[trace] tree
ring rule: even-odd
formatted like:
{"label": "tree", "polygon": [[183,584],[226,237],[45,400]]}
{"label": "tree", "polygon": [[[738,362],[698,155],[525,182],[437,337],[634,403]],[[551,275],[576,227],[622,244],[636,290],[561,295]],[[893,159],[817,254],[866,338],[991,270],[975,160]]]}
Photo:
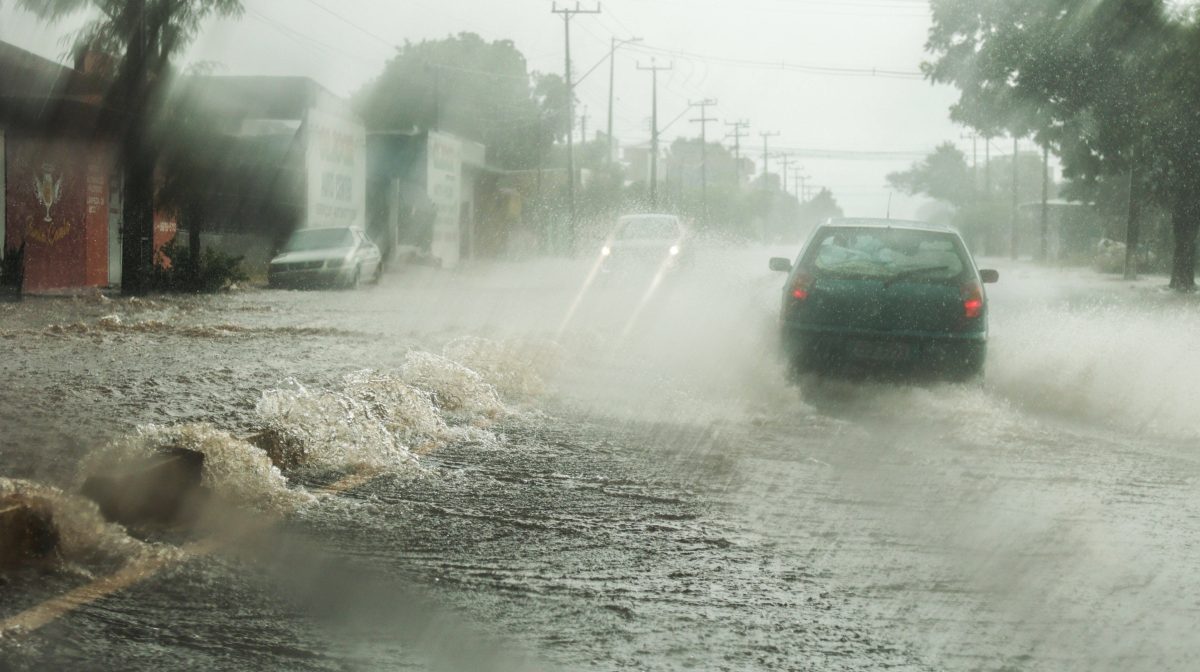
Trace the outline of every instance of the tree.
{"label": "tree", "polygon": [[965,206],[973,201],[976,195],[972,172],[967,164],[965,155],[951,143],[947,142],[937,147],[933,153],[906,171],[892,173],[887,176],[888,183],[894,188],[909,195],[923,194],[959,207]]}
{"label": "tree", "polygon": [[[1003,233],[1011,224],[1012,166],[1013,158],[1009,156],[997,157],[992,162],[993,178],[988,185],[977,184],[974,170],[967,165],[966,156],[951,143],[947,142],[939,146],[928,156],[907,170],[889,174],[887,178],[890,186],[910,196],[924,195],[953,207],[953,213],[950,222],[965,235],[973,248],[995,254],[1006,247]],[[1042,197],[1042,158],[1032,153],[1022,153],[1017,158],[1018,176],[1017,193],[1019,202],[1033,202]],[[1055,193],[1058,187],[1051,185],[1050,194]]]}
{"label": "tree", "polygon": [[801,204],[799,216],[802,229],[811,229],[831,218],[839,218],[844,216],[844,212],[837,202],[832,192],[826,188],[822,188],[813,198]]}
{"label": "tree", "polygon": [[121,138],[121,159],[125,174],[122,291],[131,295],[145,292],[153,262],[154,178],[158,150],[149,137],[172,59],[195,38],[205,20],[213,16],[237,16],[243,11],[241,0],[17,0],[19,6],[47,21],[54,22],[78,13],[94,12],[95,16],[75,37],[77,47],[100,51],[116,58],[113,82],[106,96],[105,109],[111,111],[104,123]]}
{"label": "tree", "polygon": [[443,130],[487,145],[492,161],[507,169],[530,169],[537,166],[556,140],[564,138],[567,130],[567,89],[560,75],[529,73],[525,56],[508,40],[487,42],[472,32],[442,39],[405,44],[385,66],[382,73],[359,92],[355,101],[369,128],[395,130]]}
{"label": "tree", "polygon": [[[1185,291],[1195,287],[1196,232],[1200,226],[1200,158],[1192,149],[1200,138],[1200,84],[1192,74],[1200,63],[1200,31],[1191,19],[1169,12],[1165,0],[935,0],[928,49],[935,58],[923,68],[931,80],[955,84],[961,95],[950,116],[990,135],[1001,129],[1018,136],[1034,133],[1038,144],[1055,147],[1070,178],[1127,175],[1135,183],[1135,204],[1146,198],[1160,201],[1172,209],[1174,245],[1171,287]],[[1129,232],[1136,233],[1136,207],[1130,209]]]}

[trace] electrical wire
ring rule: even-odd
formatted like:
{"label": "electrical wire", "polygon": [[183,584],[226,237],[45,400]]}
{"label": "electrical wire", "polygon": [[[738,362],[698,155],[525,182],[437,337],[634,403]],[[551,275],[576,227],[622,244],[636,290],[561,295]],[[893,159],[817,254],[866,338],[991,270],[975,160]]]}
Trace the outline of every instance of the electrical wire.
{"label": "electrical wire", "polygon": [[656,55],[669,55],[679,58],[698,59],[704,61],[732,66],[765,70],[792,71],[818,75],[891,78],[921,81],[924,80],[924,74],[918,71],[905,71],[875,68],[860,68],[791,63],[784,61],[775,62],[736,58],[704,55],[693,52],[655,47],[645,44],[630,45],[630,49]]}

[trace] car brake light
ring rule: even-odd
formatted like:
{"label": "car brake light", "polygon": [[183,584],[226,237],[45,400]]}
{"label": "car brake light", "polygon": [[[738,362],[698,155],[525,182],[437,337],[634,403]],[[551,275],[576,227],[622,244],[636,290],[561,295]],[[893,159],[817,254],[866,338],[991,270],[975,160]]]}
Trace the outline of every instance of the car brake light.
{"label": "car brake light", "polygon": [[812,280],[811,276],[804,274],[798,274],[793,282],[791,290],[791,297],[796,301],[804,301],[808,299]]}
{"label": "car brake light", "polygon": [[970,283],[962,286],[962,294],[964,313],[965,318],[970,319],[978,319],[983,313],[985,303],[984,302],[982,287],[977,283]]}

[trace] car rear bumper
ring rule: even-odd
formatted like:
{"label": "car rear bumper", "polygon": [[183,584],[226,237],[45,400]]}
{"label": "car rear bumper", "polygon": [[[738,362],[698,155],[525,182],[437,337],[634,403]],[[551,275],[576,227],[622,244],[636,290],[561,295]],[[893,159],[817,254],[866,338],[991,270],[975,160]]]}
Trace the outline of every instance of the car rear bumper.
{"label": "car rear bumper", "polygon": [[886,332],[863,330],[832,330],[785,324],[783,328],[783,345],[792,372],[868,376],[901,376],[947,378],[969,378],[982,374],[987,352],[986,332],[938,333],[910,332]]}

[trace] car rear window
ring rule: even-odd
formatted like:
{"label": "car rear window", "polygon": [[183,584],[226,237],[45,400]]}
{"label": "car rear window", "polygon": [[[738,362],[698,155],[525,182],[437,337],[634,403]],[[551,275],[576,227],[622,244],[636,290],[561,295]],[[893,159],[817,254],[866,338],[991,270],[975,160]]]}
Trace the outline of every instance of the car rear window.
{"label": "car rear window", "polygon": [[289,240],[285,248],[286,252],[295,252],[312,251],[326,249],[338,249],[352,247],[355,241],[353,233],[350,229],[309,229],[295,232]]}
{"label": "car rear window", "polygon": [[680,226],[678,220],[673,217],[634,217],[622,219],[618,226],[617,239],[624,240],[648,239],[653,240],[678,238],[680,234]]}
{"label": "car rear window", "polygon": [[806,256],[806,266],[818,275],[938,282],[958,278],[970,267],[955,236],[950,233],[909,229],[869,228],[829,228],[818,234]]}

